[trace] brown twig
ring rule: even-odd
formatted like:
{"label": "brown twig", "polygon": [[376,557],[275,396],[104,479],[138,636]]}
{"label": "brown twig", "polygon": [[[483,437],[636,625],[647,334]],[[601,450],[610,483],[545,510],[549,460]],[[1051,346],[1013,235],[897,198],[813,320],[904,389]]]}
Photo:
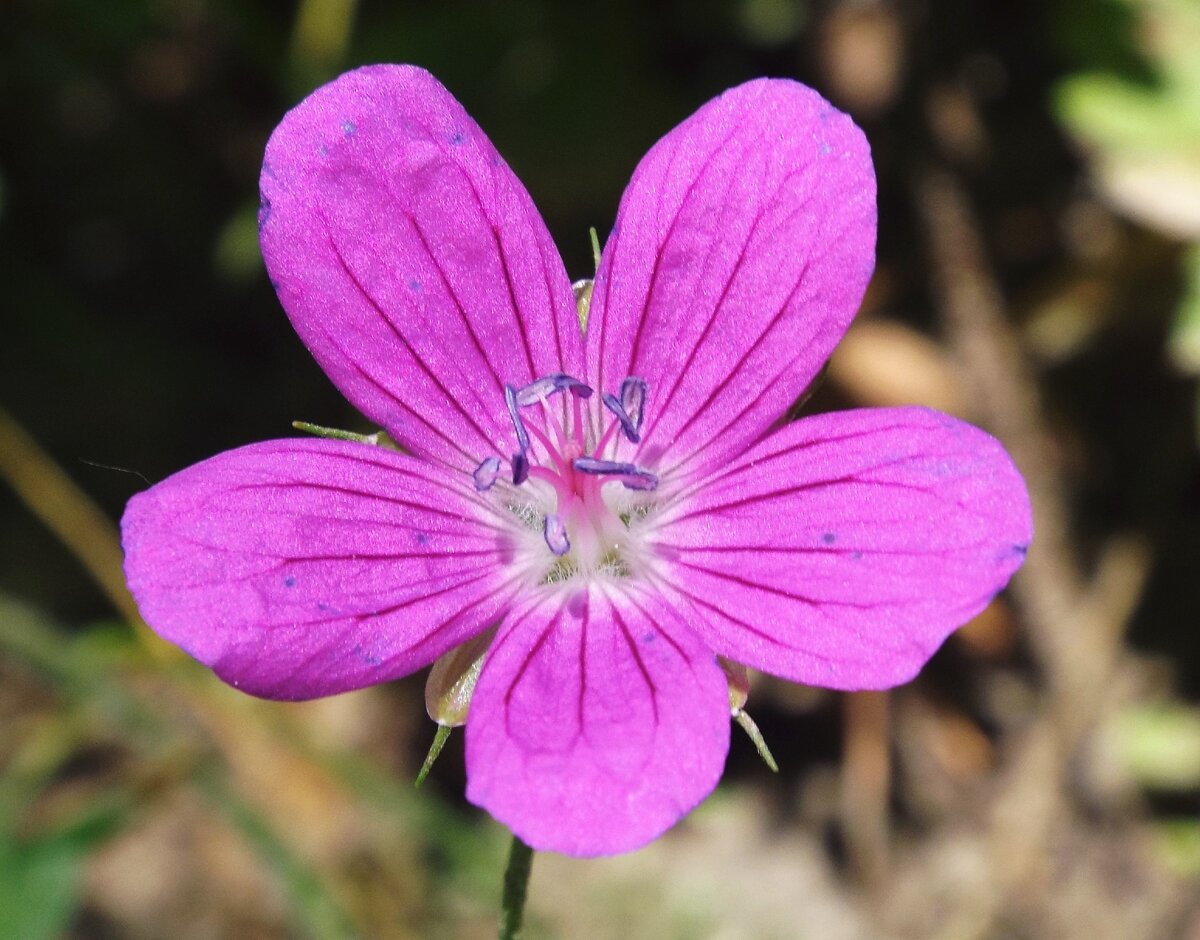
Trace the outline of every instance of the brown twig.
{"label": "brown twig", "polygon": [[115,525],[6,410],[0,407],[0,478],[6,480],[29,510],[56,536],[80,563],[120,615],[134,626],[145,645],[157,655],[165,655],[170,648],[156,638],[145,626],[125,582],[119,536]]}
{"label": "brown twig", "polygon": [[945,923],[944,937],[963,938],[988,934],[1005,901],[1018,889],[1042,853],[1048,833],[1064,807],[1067,768],[1100,713],[1120,654],[1124,628],[1141,593],[1149,566],[1148,551],[1134,540],[1113,540],[1103,551],[1093,577],[1085,578],[1073,541],[1053,440],[1043,418],[1038,390],[1027,370],[999,290],[987,264],[981,238],[962,189],[950,173],[932,169],[919,182],[917,197],[931,252],[938,301],[947,336],[969,382],[977,418],[1005,442],[1028,484],[1035,523],[1035,538],[1026,563],[1013,582],[1013,592],[1022,609],[1029,642],[1047,687],[1043,720],[1031,727],[1010,761],[991,808],[985,839],[990,860],[987,882]]}
{"label": "brown twig", "polygon": [[850,865],[855,878],[868,889],[877,890],[883,885],[888,863],[888,797],[891,779],[889,720],[889,692],[855,692],[843,696],[843,768],[841,777],[842,823]]}

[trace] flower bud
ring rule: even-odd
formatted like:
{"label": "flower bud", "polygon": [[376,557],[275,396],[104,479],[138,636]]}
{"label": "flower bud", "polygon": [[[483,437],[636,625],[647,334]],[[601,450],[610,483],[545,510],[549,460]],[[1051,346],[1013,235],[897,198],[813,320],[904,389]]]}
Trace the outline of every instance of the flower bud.
{"label": "flower bud", "polygon": [[451,649],[436,660],[431,669],[426,683],[425,696],[427,712],[432,720],[445,727],[457,727],[465,724],[472,694],[482,668],[486,651],[494,635],[494,630],[489,630]]}

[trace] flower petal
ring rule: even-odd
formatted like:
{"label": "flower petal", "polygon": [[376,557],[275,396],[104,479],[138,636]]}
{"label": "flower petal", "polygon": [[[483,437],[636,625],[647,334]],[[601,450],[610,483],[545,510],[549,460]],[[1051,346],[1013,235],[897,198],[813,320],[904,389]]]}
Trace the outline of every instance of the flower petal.
{"label": "flower petal", "polygon": [[1023,479],[998,441],[976,428],[930,409],[903,408],[863,410],[820,415],[785,426],[667,512],[655,539],[680,602],[694,612],[693,626],[719,654],[775,675],[815,685],[843,689],[884,688],[910,679],[954,629],[984,608],[1021,564],[1032,536],[1031,508]]}
{"label": "flower petal", "polygon": [[184,648],[229,683],[257,696],[302,700],[386,681],[421,667],[501,617],[506,599],[495,532],[487,525],[487,510],[472,497],[469,480],[448,479],[445,471],[391,451],[340,441],[280,440],[228,451],[176,474],[130,500],[122,522],[126,577],[145,619],[160,635]]}
{"label": "flower petal", "polygon": [[504,400],[504,382],[521,386],[546,373],[582,370],[582,348],[571,290],[562,261],[528,193],[461,105],[430,74],[411,66],[372,66],[350,72],[316,91],[285,116],[268,143],[261,179],[260,239],[268,271],[293,324],[318,361],[351,402],[409,449],[469,470],[492,453],[511,453],[514,443]]}
{"label": "flower petal", "polygon": [[867,142],[854,123],[809,88],[788,80],[757,80],[732,89],[706,105],[655,145],[638,167],[625,194],[594,285],[587,336],[589,374],[598,389],[610,392],[629,374],[648,381],[647,418],[639,462],[654,467],[657,450],[663,472],[696,456],[709,468],[742,451],[776,421],[816,375],[856,311],[874,266],[875,182]]}
{"label": "flower petal", "polygon": [[556,596],[510,617],[490,651],[472,701],[466,736],[468,799],[486,809],[534,848],[583,857],[633,850],[654,839],[700,802],[717,784],[728,748],[730,717],[725,678],[714,657],[679,618],[656,598],[626,593],[618,600],[593,589],[567,600]]}

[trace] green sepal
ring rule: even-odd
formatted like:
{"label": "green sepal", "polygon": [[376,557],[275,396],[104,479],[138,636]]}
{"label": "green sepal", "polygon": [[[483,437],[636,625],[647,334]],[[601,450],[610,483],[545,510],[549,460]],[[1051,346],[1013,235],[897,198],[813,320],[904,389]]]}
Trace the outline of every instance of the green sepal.
{"label": "green sepal", "polygon": [[292,421],[292,428],[323,438],[348,441],[375,446],[398,451],[402,449],[384,430],[377,431],[370,434],[365,434],[317,425],[312,423],[301,421]]}
{"label": "green sepal", "polygon": [[[585,332],[588,320],[593,289],[593,278],[585,278],[572,283],[572,290],[576,306],[576,310],[581,332]],[[601,248],[596,227],[590,227],[589,232],[595,272],[598,273],[601,257]]]}
{"label": "green sepal", "polygon": [[581,333],[585,332],[588,319],[593,289],[593,279],[583,279],[572,283],[572,290],[576,306],[577,317],[579,322]]}
{"label": "green sepal", "polygon": [[718,662],[726,676],[728,687],[731,716],[749,737],[764,763],[774,772],[778,773],[779,768],[765,741],[760,730],[744,709],[750,692],[749,672],[743,664],[718,656]]}
{"label": "green sepal", "polygon": [[778,765],[770,751],[760,730],[745,710],[740,709],[733,714],[733,718],[749,737],[761,758],[771,771],[778,773],[779,769]]}
{"label": "green sepal", "polygon": [[601,248],[596,227],[589,227],[589,233],[593,255],[595,273],[598,273],[601,260]]}
{"label": "green sepal", "polygon": [[494,628],[478,635],[446,652],[435,661],[427,678],[425,690],[425,701],[428,716],[439,725],[451,727],[461,726],[466,722],[471,698],[482,668],[485,655],[494,635]]}
{"label": "green sepal", "polygon": [[744,707],[748,699],[750,688],[748,670],[743,664],[718,656],[718,662],[726,676],[728,687],[731,715],[736,716]]}

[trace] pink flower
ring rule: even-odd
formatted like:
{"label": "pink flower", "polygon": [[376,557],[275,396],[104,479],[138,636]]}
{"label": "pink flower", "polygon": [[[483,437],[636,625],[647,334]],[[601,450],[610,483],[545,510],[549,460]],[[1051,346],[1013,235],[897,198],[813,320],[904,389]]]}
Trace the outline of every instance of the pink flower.
{"label": "pink flower", "polygon": [[795,81],[754,80],[713,100],[656,144],[635,171],[602,256],[585,334],[581,334],[568,276],[532,200],[479,128],[434,77],[408,65],[357,69],[318,90],[286,116],[268,143],[262,175],[261,243],[273,284],[298,333],[346,398],[403,445],[407,454],[347,441],[286,439],[242,447],[186,469],[131,500],[123,521],[127,579],[149,624],[240,689],[267,698],[306,700],[401,677],[495,626],[466,727],[467,795],[535,848],[586,856],[632,850],[660,835],[715,788],[731,733],[727,681],[715,654],[791,680],[838,689],[884,688],[910,679],[953,630],[988,604],[1022,562],[1032,531],[1024,482],[996,440],[956,419],[920,408],[856,410],[781,424],[781,416],[816,375],[854,315],[874,265],[874,178],[866,140],[850,119]]}

